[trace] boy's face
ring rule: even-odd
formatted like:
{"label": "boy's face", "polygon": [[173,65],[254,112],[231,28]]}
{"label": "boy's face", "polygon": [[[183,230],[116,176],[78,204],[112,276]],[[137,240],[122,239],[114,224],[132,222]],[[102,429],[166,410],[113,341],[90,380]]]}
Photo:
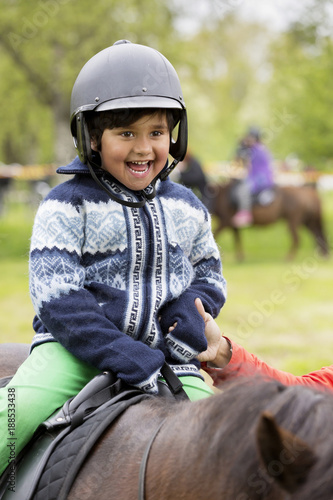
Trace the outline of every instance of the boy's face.
{"label": "boy's face", "polygon": [[[129,189],[136,191],[142,190],[148,186],[165,165],[169,154],[170,136],[166,115],[162,110],[153,114],[147,115],[128,126],[104,130],[101,140],[101,147],[100,154],[103,168]],[[91,140],[91,145],[92,149],[96,150],[95,140]]]}

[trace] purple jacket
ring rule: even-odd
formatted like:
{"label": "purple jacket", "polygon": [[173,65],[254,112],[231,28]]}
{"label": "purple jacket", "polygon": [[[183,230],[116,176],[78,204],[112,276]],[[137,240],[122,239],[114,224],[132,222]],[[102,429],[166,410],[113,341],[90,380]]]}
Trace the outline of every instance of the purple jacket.
{"label": "purple jacket", "polygon": [[273,176],[272,161],[271,156],[267,148],[263,144],[257,143],[252,146],[249,159],[249,167],[248,180],[250,185],[251,193],[257,193],[266,188],[272,187],[274,183]]}

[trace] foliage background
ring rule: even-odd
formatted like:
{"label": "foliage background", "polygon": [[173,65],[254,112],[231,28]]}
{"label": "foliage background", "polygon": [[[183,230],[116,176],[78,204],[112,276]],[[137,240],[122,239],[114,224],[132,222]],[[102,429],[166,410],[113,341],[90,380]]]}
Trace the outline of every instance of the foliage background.
{"label": "foliage background", "polygon": [[[128,0],[95,0],[93,4],[86,0],[1,0],[0,37],[0,90],[3,118],[0,122],[0,160],[5,163],[65,163],[74,155],[68,128],[70,94],[73,83],[83,64],[98,51],[123,38],[139,43],[151,45],[166,55],[176,67],[181,79],[190,119],[190,147],[205,161],[220,161],[232,158],[236,142],[247,126],[255,122],[262,127],[265,137],[275,156],[282,159],[291,154],[297,155],[307,164],[314,164],[321,169],[331,167],[333,154],[332,137],[333,121],[329,118],[333,99],[330,84],[332,80],[333,57],[331,1],[323,0],[306,0],[299,16],[281,30],[272,30],[270,26],[242,17],[242,12],[253,0]],[[299,2],[288,2],[288,12]],[[254,1],[254,9],[260,4]]]}

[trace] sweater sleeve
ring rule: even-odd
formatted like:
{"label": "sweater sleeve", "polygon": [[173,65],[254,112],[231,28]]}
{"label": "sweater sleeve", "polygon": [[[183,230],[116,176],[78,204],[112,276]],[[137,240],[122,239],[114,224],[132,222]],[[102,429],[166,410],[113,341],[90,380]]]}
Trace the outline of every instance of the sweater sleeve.
{"label": "sweater sleeve", "polygon": [[30,291],[33,304],[39,320],[53,337],[75,356],[100,370],[111,370],[126,382],[149,392],[157,392],[157,377],[164,360],[164,354],[159,350],[154,350],[142,342],[135,340],[118,329],[112,321],[105,314],[101,305],[102,295],[100,300],[85,287],[85,270],[81,262],[83,245],[85,236],[84,225],[84,215],[75,207],[69,203],[65,204],[55,200],[48,200],[41,205],[36,215],[31,242],[30,261]]}
{"label": "sweater sleeve", "polygon": [[244,349],[243,347],[228,339],[232,346],[232,356],[230,362],[222,369],[217,368],[203,367],[213,378],[215,385],[223,381],[236,377],[242,376],[248,377],[258,375],[268,379],[274,379],[279,381],[285,385],[302,385],[312,387],[319,389],[328,389],[333,390],[333,365],[328,366],[301,376],[296,376],[290,373],[276,369],[272,367]]}
{"label": "sweater sleeve", "polygon": [[[222,273],[222,265],[219,252],[211,231],[210,217],[207,215],[193,243],[190,259],[193,269],[193,278],[187,289],[180,295],[165,306],[161,312],[161,325],[171,356],[180,361],[189,361],[207,348],[207,343],[204,333],[204,322],[197,310],[194,302],[196,298],[200,298],[206,311],[214,317],[218,315],[226,299],[226,283]],[[176,327],[169,333],[169,327],[173,325],[177,323]]]}

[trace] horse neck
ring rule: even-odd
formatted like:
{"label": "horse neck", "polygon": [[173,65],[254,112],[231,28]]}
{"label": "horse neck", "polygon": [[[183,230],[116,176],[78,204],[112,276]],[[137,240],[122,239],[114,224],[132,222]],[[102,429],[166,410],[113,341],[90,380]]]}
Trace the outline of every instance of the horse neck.
{"label": "horse neck", "polygon": [[[224,492],[223,500],[235,500],[233,485],[228,485],[228,473],[223,472],[228,470],[231,453],[231,449],[225,450],[224,445],[228,438],[228,427],[223,422],[221,400],[214,396],[208,399],[183,405],[176,413],[168,417],[156,438],[150,454],[147,472],[147,500],[173,500],[178,497],[187,500],[207,500],[207,498],[221,498],[221,492]],[[209,483],[209,491],[206,490]]]}

